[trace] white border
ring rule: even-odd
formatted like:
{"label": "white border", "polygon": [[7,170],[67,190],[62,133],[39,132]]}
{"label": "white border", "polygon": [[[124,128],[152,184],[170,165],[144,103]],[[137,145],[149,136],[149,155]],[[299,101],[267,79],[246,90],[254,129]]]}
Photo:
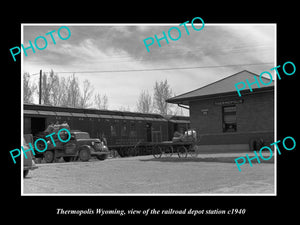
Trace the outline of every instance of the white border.
{"label": "white border", "polygon": [[[21,145],[22,147],[24,143],[23,143],[24,125],[24,120],[23,103],[23,94],[24,96],[23,89],[23,64],[23,54],[21,54],[21,82],[20,86],[21,90]],[[21,173],[20,171],[21,179],[21,196],[25,195],[27,194],[24,194],[23,184],[24,184],[23,172],[23,168],[24,162],[23,156],[21,153]],[[21,24],[21,43],[23,43],[23,34],[24,30],[23,28],[23,24]]]}
{"label": "white border", "polygon": [[[275,92],[274,107],[274,142],[278,141],[277,140],[277,76],[275,75],[273,77],[274,79]],[[274,154],[275,152],[274,159],[274,180],[274,192],[277,197],[277,195],[277,157],[277,151],[275,151],[275,145],[274,147]],[[274,47],[275,51],[274,56],[274,63],[275,63],[274,67],[276,67],[277,64],[278,66],[277,57],[277,25],[276,23],[274,29],[275,35],[274,33],[275,39],[275,43],[274,41],[275,46]],[[275,71],[274,70],[274,75],[275,73]]]}
{"label": "white border", "polygon": [[[240,194],[241,193],[233,194],[228,194],[224,193],[220,194],[216,193],[185,194],[173,194],[169,193],[159,194],[161,193],[153,194],[142,193],[122,194],[117,193],[111,194],[73,194],[66,193],[62,194],[50,193],[40,193],[32,194],[24,193],[23,181],[23,157],[21,157],[21,196],[277,196],[277,151],[274,150],[274,193]],[[173,26],[173,25],[177,26],[183,22],[178,23],[125,23],[127,24],[119,23],[105,23],[101,24],[95,23],[34,23],[21,23],[21,43],[23,43],[23,38],[24,26]],[[274,61],[275,63],[274,68],[277,64],[277,23],[228,23],[224,24],[220,23],[205,23],[205,26],[254,26],[264,26],[266,25],[271,26],[275,26],[274,34],[275,38],[274,47],[275,52],[274,55]],[[23,147],[23,136],[24,130],[23,123],[24,125],[23,106],[23,54],[21,54],[21,144]],[[275,89],[274,110],[274,142],[277,141],[277,76],[273,76]],[[191,26],[190,22],[187,26]],[[196,24],[201,24],[199,23],[193,23]]]}

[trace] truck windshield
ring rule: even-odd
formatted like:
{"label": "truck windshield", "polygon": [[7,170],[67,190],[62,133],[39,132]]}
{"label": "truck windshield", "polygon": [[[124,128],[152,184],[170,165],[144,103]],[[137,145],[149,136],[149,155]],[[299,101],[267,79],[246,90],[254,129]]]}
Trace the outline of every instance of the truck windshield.
{"label": "truck windshield", "polygon": [[88,133],[83,133],[85,132],[81,133],[76,133],[75,136],[76,134],[76,139],[90,139],[90,137]]}

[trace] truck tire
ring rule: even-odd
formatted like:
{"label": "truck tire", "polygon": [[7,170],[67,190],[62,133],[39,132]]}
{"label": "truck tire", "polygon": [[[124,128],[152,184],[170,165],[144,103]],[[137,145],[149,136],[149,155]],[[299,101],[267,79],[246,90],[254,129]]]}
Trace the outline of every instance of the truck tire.
{"label": "truck tire", "polygon": [[63,158],[65,162],[70,162],[74,160],[74,157],[72,156],[64,156]]}
{"label": "truck tire", "polygon": [[46,151],[44,154],[44,159],[46,162],[47,163],[52,163],[54,160],[54,152],[52,151]]}
{"label": "truck tire", "polygon": [[120,157],[125,157],[123,148],[119,147],[120,148],[116,149],[117,152]]}
{"label": "truck tire", "polygon": [[90,150],[86,148],[84,148],[80,150],[79,153],[79,159],[84,162],[89,161],[90,157],[91,157],[90,152]]}
{"label": "truck tire", "polygon": [[107,159],[108,155],[107,154],[103,154],[103,155],[96,156],[98,160],[103,160]]}

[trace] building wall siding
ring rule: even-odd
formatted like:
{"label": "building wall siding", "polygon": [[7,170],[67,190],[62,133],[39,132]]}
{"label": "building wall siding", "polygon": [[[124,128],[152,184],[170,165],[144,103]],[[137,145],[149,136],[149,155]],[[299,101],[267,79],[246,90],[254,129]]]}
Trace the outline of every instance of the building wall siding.
{"label": "building wall siding", "polygon": [[[273,139],[274,127],[274,92],[265,92],[263,93],[253,93],[240,98],[230,97],[223,97],[194,101],[190,102],[190,113],[191,127],[197,130],[198,136],[202,138],[199,144],[232,144],[237,143],[241,144],[245,143],[249,143],[249,139],[256,138]],[[233,100],[238,100],[242,98],[244,103],[236,104],[237,130],[236,132],[223,132],[222,123],[223,125],[222,105],[215,104],[217,102]],[[203,115],[202,112],[207,110],[207,115]]]}
{"label": "building wall siding", "polygon": [[244,103],[237,106],[237,119],[238,129],[243,132],[250,131],[257,131],[274,130],[274,95],[271,91],[266,93],[262,93],[253,95],[248,95],[244,97]]}
{"label": "building wall siding", "polygon": [[[209,133],[218,133],[222,132],[222,107],[214,104],[214,100],[212,99],[208,99],[206,100],[190,102],[190,113],[191,127],[196,129],[200,134]],[[207,115],[203,115],[202,111],[207,111]]]}

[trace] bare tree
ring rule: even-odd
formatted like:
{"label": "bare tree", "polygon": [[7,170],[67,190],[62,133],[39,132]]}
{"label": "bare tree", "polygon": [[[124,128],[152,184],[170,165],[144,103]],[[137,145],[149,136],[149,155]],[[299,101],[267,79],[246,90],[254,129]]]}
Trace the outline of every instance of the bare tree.
{"label": "bare tree", "polygon": [[150,95],[148,91],[142,90],[139,96],[137,104],[137,111],[140,112],[145,113],[149,113],[153,112],[153,108],[151,95]]}
{"label": "bare tree", "polygon": [[[42,104],[45,104],[57,106],[78,107],[85,108],[91,106],[91,100],[93,95],[94,89],[92,85],[89,80],[84,80],[83,85],[81,90],[78,79],[74,74],[66,78],[60,77],[51,70],[49,74],[47,73],[43,73],[42,78]],[[24,102],[32,101],[32,94],[36,87],[31,87],[29,83],[29,73],[24,76],[24,92],[26,92],[26,95],[24,95]],[[108,107],[108,99],[106,95],[100,96],[98,93],[95,97],[96,108],[107,109]]]}
{"label": "bare tree", "polygon": [[117,109],[120,111],[125,111],[130,112],[131,110],[129,106],[127,104],[126,108],[125,106],[121,106]]}
{"label": "bare tree", "polygon": [[156,81],[154,87],[154,106],[158,113],[160,113],[161,115],[165,115],[173,113],[172,112],[170,108],[172,107],[170,104],[166,102],[166,100],[172,97],[172,90],[169,85],[167,81],[167,80],[163,81],[159,81],[161,82]]}
{"label": "bare tree", "polygon": [[101,96],[98,92],[96,95],[95,93],[94,100],[94,104],[97,109],[102,109],[102,105]]}
{"label": "bare tree", "polygon": [[68,81],[63,77],[61,77],[59,81],[59,86],[58,90],[56,94],[57,100],[58,98],[58,102],[57,106],[67,106],[69,105],[68,98]]}
{"label": "bare tree", "polygon": [[90,103],[89,102],[92,96],[94,89],[90,82],[88,80],[84,80],[83,85],[82,96],[81,94],[80,101],[80,106],[83,108],[89,107],[90,105]]}
{"label": "bare tree", "polygon": [[57,74],[54,74],[54,72],[52,69],[49,74],[48,76],[47,73],[44,72],[42,76],[42,91],[41,96],[42,104],[53,105],[60,105],[60,103],[58,97],[57,97],[59,92],[60,84],[59,78]]}
{"label": "bare tree", "polygon": [[95,94],[94,98],[94,102],[97,109],[108,109],[108,99],[105,93],[102,97],[98,92],[97,94]]}
{"label": "bare tree", "polygon": [[[42,86],[41,92],[41,96],[42,104],[51,105],[51,101],[50,99],[52,86],[52,82],[51,78],[54,76],[51,77],[49,76],[44,72],[42,76],[42,83],[41,88]],[[52,72],[51,70],[50,74]]]}
{"label": "bare tree", "polygon": [[54,74],[53,70],[51,70],[49,77],[49,81],[51,84],[50,97],[50,101],[51,105],[58,106],[62,105],[61,104],[62,96],[64,92],[64,91],[61,84],[61,80],[57,74]]}
{"label": "bare tree", "polygon": [[34,93],[36,90],[37,86],[33,84],[31,84],[30,79],[30,74],[28,73],[24,73],[23,76],[23,99],[24,103],[32,103],[33,101],[33,97]]}
{"label": "bare tree", "polygon": [[183,108],[178,106],[174,106],[174,110],[169,114],[180,116],[184,116]]}
{"label": "bare tree", "polygon": [[[80,90],[78,79],[76,78],[75,74],[72,75],[66,78],[62,77],[61,78],[57,75],[53,75],[51,79],[50,79],[52,84],[51,93],[51,101],[52,105],[60,106],[77,107],[84,107],[83,104],[84,106],[89,99],[89,97],[85,96],[83,101],[83,97],[81,97],[85,94],[81,95]],[[86,92],[85,95],[87,94]]]}
{"label": "bare tree", "polygon": [[102,98],[103,103],[102,104],[103,109],[108,109],[108,98],[106,94],[104,94]]}
{"label": "bare tree", "polygon": [[78,80],[75,76],[75,74],[73,74],[73,75],[69,77],[66,84],[67,90],[67,106],[76,107],[78,107],[80,104],[80,90],[78,82]]}

